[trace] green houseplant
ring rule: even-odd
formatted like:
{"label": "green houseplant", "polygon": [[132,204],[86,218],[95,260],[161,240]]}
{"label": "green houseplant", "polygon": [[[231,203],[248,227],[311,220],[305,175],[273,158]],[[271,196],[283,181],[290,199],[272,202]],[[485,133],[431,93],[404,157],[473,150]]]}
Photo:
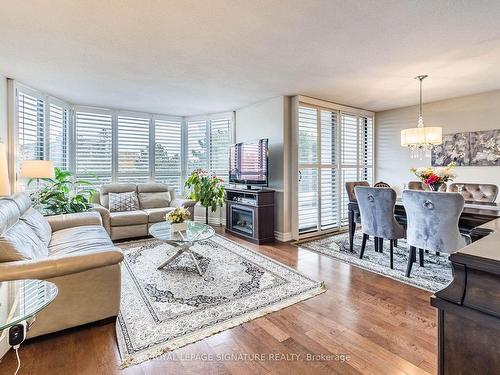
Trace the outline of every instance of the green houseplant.
{"label": "green houseplant", "polygon": [[[91,184],[87,181],[76,179],[74,175],[70,172],[55,168],[55,177],[50,179],[42,179],[45,183],[38,193],[42,211],[46,215],[55,215],[88,211],[92,206],[91,200],[95,189],[91,188]],[[37,192],[30,195],[33,202],[35,202]],[[34,181],[29,180],[28,186]]]}
{"label": "green houseplant", "polygon": [[208,219],[209,207],[213,213],[216,211],[218,207],[222,207],[225,200],[225,190],[223,184],[224,180],[218,177],[214,174],[201,169],[195,169],[186,180],[185,185],[189,190],[187,198],[197,201],[205,208],[206,214],[206,224],[208,224]]}

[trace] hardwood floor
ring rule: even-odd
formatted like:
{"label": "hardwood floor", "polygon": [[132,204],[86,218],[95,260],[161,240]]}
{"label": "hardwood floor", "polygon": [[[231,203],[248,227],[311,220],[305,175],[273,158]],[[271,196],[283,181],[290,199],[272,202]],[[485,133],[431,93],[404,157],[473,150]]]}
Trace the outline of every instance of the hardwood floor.
{"label": "hardwood floor", "polygon": [[[74,374],[124,374],[319,374],[436,374],[437,346],[436,313],[429,303],[430,293],[288,244],[280,243],[264,246],[258,246],[226,236],[296,269],[317,280],[324,280],[328,290],[323,294],[220,333],[169,353],[162,357],[122,370],[118,368],[119,360],[113,323],[80,328],[24,343],[20,350],[22,366],[19,374],[43,375]],[[15,355],[11,350],[0,363],[0,374],[10,374],[14,372],[16,365]],[[263,357],[255,359],[249,357],[256,353]],[[216,360],[221,357],[228,360]]]}

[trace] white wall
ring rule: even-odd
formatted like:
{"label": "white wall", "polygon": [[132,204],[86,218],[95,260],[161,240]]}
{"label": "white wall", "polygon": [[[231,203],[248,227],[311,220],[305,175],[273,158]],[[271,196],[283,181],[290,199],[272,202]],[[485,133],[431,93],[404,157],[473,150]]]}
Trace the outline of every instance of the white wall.
{"label": "white wall", "polygon": [[[8,99],[7,90],[7,78],[1,75],[0,76],[0,137],[1,141],[7,144],[8,137],[7,132],[8,113],[7,97]],[[2,319],[9,313],[6,309],[5,302],[7,298],[7,289],[5,283],[0,283],[0,319]],[[9,348],[6,342],[5,332],[2,334],[0,334],[0,358],[4,355]]]}
{"label": "white wall", "polygon": [[[430,157],[422,160],[412,160],[407,149],[400,146],[400,131],[405,128],[415,127],[417,123],[418,105],[391,110],[376,113],[376,181],[384,181],[401,191],[403,184],[416,179],[409,170],[411,167],[430,166]],[[460,132],[496,129],[500,129],[500,90],[490,92],[445,100],[424,104],[423,110],[424,122],[426,126],[441,126],[444,134]],[[458,175],[455,181],[460,182],[472,182],[500,184],[500,167],[464,167],[455,167]]]}
{"label": "white wall", "polygon": [[289,97],[280,96],[274,98],[268,99],[240,109],[236,111],[236,142],[242,142],[264,138],[269,138],[269,188],[276,190],[275,199],[275,231],[278,239],[283,240],[291,239],[290,220],[288,213],[288,186],[284,182],[287,175],[284,170],[287,168],[288,157],[288,146],[285,141],[286,133],[289,126]]}

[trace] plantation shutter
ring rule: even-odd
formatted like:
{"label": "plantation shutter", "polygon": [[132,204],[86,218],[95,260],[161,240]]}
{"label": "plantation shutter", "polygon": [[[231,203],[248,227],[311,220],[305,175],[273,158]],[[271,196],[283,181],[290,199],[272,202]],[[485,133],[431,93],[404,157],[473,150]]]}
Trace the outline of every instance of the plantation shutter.
{"label": "plantation shutter", "polygon": [[168,120],[156,119],[154,123],[155,125],[155,180],[159,182],[164,183],[173,188],[179,193],[182,188],[181,183],[182,159],[181,155],[182,149],[182,122],[179,120]]}
{"label": "plantation shutter", "polygon": [[43,160],[45,155],[44,153],[45,129],[45,100],[28,94],[22,91],[18,90],[17,99],[17,115],[18,113],[17,124],[18,150],[20,160]]}
{"label": "plantation shutter", "polygon": [[118,182],[127,182],[136,183],[147,182],[149,179],[149,126],[150,122],[148,118],[122,116],[118,116],[117,124],[118,128]]}
{"label": "plantation shutter", "polygon": [[342,224],[346,224],[348,216],[348,205],[349,201],[345,187],[345,182],[358,181],[358,116],[346,113],[341,113],[341,146],[341,185],[342,189],[341,200],[341,218]]}
{"label": "plantation shutter", "polygon": [[97,185],[105,183],[110,183],[112,179],[112,119],[111,115],[98,113],[84,112],[76,112],[75,126],[76,138],[76,149],[75,156],[76,172],[79,177]]}
{"label": "plantation shutter", "polygon": [[217,119],[210,121],[210,163],[209,170],[226,181],[228,181],[229,175],[229,149],[232,139],[232,119]]}
{"label": "plantation shutter", "polygon": [[320,129],[320,198],[321,205],[320,216],[320,224],[321,230],[326,230],[339,226],[339,205],[338,192],[337,169],[336,165],[337,161],[337,133],[338,113],[333,111],[321,110]]}
{"label": "plantation shutter", "polygon": [[373,166],[373,119],[369,117],[360,117],[359,122],[359,158],[361,167],[359,173],[359,179],[361,180],[368,181],[372,186]]}
{"label": "plantation shutter", "polygon": [[208,169],[208,157],[207,151],[208,146],[207,141],[207,120],[194,120],[187,122],[187,173],[188,175],[194,170],[199,168]]}
{"label": "plantation shutter", "polygon": [[69,110],[60,106],[51,103],[49,107],[49,158],[54,164],[54,166],[66,170],[68,169],[68,138],[69,116]]}

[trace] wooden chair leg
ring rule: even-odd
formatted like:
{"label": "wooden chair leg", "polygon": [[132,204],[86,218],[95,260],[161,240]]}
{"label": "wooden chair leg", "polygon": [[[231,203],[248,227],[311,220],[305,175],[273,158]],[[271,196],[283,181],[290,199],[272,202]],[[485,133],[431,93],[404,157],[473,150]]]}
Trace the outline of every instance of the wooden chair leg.
{"label": "wooden chair leg", "polygon": [[420,267],[424,267],[424,250],[421,248],[419,248],[419,263]]}
{"label": "wooden chair leg", "polygon": [[412,257],[412,261],[415,262],[417,261],[416,256],[416,249],[415,252],[411,253],[413,254]]}
{"label": "wooden chair leg", "polygon": [[424,252],[428,254],[429,252],[429,250],[424,250],[426,251]]}
{"label": "wooden chair leg", "polygon": [[379,252],[382,253],[383,253],[383,240],[384,240],[383,238],[379,238]]}
{"label": "wooden chair leg", "polygon": [[410,255],[409,253],[407,268],[406,273],[406,277],[409,277],[410,275],[413,263],[413,260],[416,255],[416,247],[412,246],[410,246]]}
{"label": "wooden chair leg", "polygon": [[396,239],[392,241],[394,242],[394,247],[398,247],[398,240]]}
{"label": "wooden chair leg", "polygon": [[379,251],[378,247],[379,249],[379,242],[378,237],[374,237],[374,242],[375,252],[378,252]]}
{"label": "wooden chair leg", "polygon": [[367,239],[368,241],[368,236],[367,234],[363,234],[362,244],[360,253],[359,258],[362,259],[365,251],[366,245]]}
{"label": "wooden chair leg", "polygon": [[438,251],[434,253],[438,256],[440,256],[440,252],[439,253]]}
{"label": "wooden chair leg", "polygon": [[394,243],[395,241],[390,240],[390,268],[393,269],[393,249]]}

